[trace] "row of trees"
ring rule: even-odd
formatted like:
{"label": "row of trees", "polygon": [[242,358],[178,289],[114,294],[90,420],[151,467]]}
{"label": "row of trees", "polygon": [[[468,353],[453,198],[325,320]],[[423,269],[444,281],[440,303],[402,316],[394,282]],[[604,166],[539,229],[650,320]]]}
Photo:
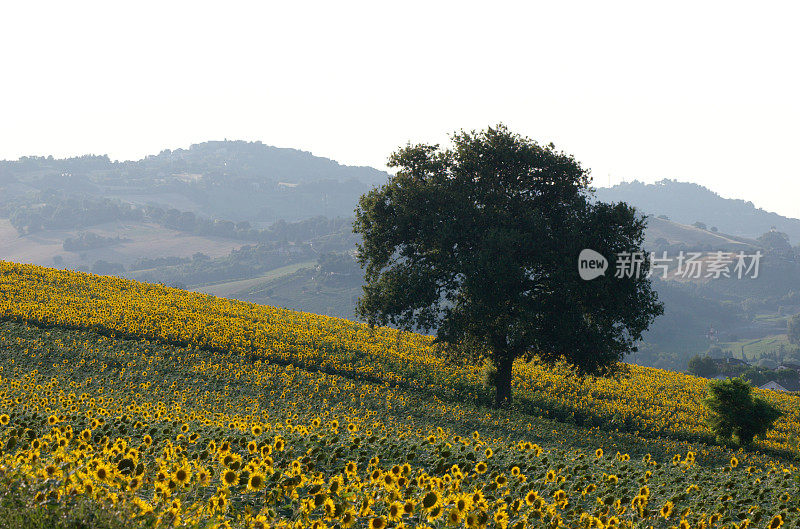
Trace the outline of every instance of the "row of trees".
{"label": "row of trees", "polygon": [[257,242],[283,241],[288,242],[305,241],[315,238],[335,234],[352,242],[351,218],[328,218],[321,216],[295,222],[277,221],[265,229],[254,229],[248,221],[235,222],[221,219],[210,219],[191,212],[151,205],[138,206],[111,199],[71,196],[63,192],[47,191],[25,200],[18,201],[5,207],[11,223],[20,233],[33,233],[46,229],[69,229],[84,228],[109,222],[152,222],[168,228],[199,235],[214,236]]}

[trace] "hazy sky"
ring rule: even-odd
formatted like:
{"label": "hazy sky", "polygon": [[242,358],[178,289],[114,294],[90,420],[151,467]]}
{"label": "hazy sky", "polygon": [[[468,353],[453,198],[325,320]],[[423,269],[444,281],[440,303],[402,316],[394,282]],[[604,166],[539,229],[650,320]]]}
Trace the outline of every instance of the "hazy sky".
{"label": "hazy sky", "polygon": [[383,168],[388,154],[407,141],[444,142],[452,130],[480,128],[502,121],[518,132],[571,153],[593,171],[596,186],[637,178],[649,182],[666,177],[702,183],[724,196],[751,199],[757,206],[800,218],[800,59],[800,4],[759,2],[540,2],[288,2],[137,2],[4,2],[0,8],[0,160],[33,154],[107,154],[113,159],[130,159],[211,139],[244,139],[306,150],[345,163]]}

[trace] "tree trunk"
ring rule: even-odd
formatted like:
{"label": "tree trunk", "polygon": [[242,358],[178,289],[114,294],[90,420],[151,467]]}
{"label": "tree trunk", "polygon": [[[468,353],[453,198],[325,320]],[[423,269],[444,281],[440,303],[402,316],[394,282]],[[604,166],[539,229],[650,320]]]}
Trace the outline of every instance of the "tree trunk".
{"label": "tree trunk", "polygon": [[497,370],[495,381],[496,387],[496,392],[495,407],[499,408],[506,404],[511,404],[512,398],[511,382],[512,378],[513,355],[508,351],[503,351],[495,354],[496,356],[495,366]]}

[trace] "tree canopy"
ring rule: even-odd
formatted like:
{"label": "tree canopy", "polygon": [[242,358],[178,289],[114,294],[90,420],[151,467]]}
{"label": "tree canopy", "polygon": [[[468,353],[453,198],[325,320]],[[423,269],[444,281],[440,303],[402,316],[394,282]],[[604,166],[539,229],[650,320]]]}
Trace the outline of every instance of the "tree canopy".
{"label": "tree canopy", "polygon": [[[646,277],[647,262],[642,263],[640,275],[615,277],[616,254],[642,251],[644,220],[629,205],[592,202],[589,173],[571,156],[513,133],[502,125],[479,132],[454,133],[452,148],[420,144],[403,146],[391,156],[389,165],[398,171],[387,184],[361,197],[353,228],[363,237],[357,251],[367,281],[356,311],[370,323],[436,332],[437,340],[485,354],[496,367],[496,404],[511,400],[511,371],[515,357],[535,357],[548,364],[565,360],[584,373],[602,373],[633,350],[652,320],[663,310]],[[605,274],[587,282],[578,275],[578,254],[586,247],[606,256],[610,264]]]}

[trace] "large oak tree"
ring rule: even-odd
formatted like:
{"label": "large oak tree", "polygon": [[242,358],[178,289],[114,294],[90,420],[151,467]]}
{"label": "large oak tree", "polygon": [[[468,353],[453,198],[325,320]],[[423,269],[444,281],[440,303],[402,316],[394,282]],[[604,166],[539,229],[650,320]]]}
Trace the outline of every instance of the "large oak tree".
{"label": "large oak tree", "polygon": [[[369,323],[436,332],[438,341],[455,346],[455,350],[483,352],[495,366],[496,405],[511,401],[512,364],[516,357],[535,357],[546,364],[566,360],[581,372],[596,374],[609,370],[629,352],[635,351],[638,339],[663,309],[646,277],[647,263],[643,264],[641,274],[614,276],[617,253],[641,251],[646,220],[625,203],[609,204],[592,201],[589,175],[572,156],[556,151],[553,145],[542,146],[499,125],[480,132],[454,133],[451,149],[433,145],[406,145],[391,156],[389,165],[398,171],[386,184],[361,197],[353,229],[362,236],[358,258],[365,271],[366,284],[356,312]],[[578,275],[578,254],[587,247],[609,258],[609,271],[589,282]]]}

